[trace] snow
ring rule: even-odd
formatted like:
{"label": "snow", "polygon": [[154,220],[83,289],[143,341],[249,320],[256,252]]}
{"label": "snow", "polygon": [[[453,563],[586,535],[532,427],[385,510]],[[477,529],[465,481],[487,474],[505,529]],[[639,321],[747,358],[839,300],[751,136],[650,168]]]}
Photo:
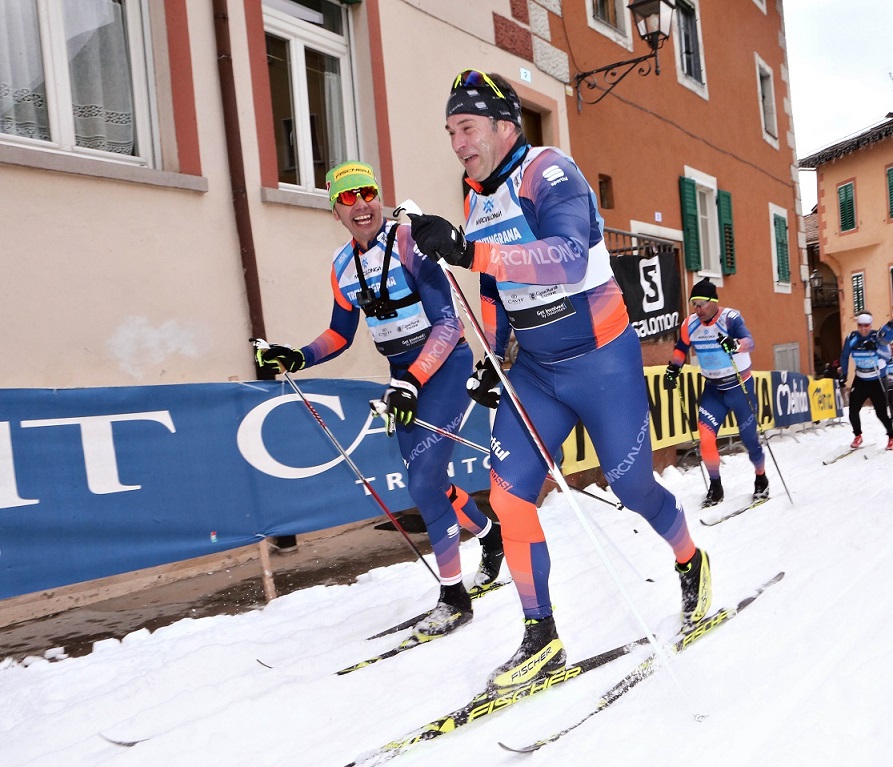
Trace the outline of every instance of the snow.
{"label": "snow", "polygon": [[[570,734],[529,757],[504,752],[497,742],[523,746],[578,720],[601,695],[650,651],[646,646],[579,679],[398,756],[394,765],[597,765],[603,767],[648,765],[880,765],[890,763],[889,694],[893,665],[887,626],[893,601],[893,515],[887,505],[893,453],[884,453],[885,435],[872,410],[862,413],[867,447],[828,467],[821,461],[846,447],[852,435],[846,419],[794,434],[773,434],[769,443],[795,503],[789,503],[771,456],[766,458],[772,496],[768,503],[712,528],[699,525],[704,483],[699,469],[667,469],[659,479],[681,498],[695,541],[711,554],[715,607],[731,605],[782,569],[786,574],[739,617],[673,659],[672,663]],[[60,647],[25,663],[0,660],[0,751],[4,767],[24,765],[291,765],[337,767],[465,703],[484,683],[488,672],[516,650],[523,627],[514,587],[501,589],[475,602],[475,620],[451,636],[341,677],[335,671],[396,645],[408,632],[368,641],[366,637],[434,605],[438,586],[417,561],[372,570],[350,586],[317,586],[280,597],[261,610],[240,615],[184,620],[152,632],[140,629],[120,641],[99,641],[90,655],[69,659]],[[543,503],[541,516],[552,554],[552,593],[558,627],[571,659],[582,658],[642,636],[632,612],[565,498],[555,491]],[[602,548],[640,614],[659,638],[670,639],[678,621],[679,592],[669,549],[636,514],[575,494],[583,515],[608,537]],[[744,452],[723,457],[724,507],[732,510],[752,492],[753,472]],[[469,578],[479,560],[479,544],[470,540],[462,546],[463,567]],[[104,740],[141,741],[129,748]]]}

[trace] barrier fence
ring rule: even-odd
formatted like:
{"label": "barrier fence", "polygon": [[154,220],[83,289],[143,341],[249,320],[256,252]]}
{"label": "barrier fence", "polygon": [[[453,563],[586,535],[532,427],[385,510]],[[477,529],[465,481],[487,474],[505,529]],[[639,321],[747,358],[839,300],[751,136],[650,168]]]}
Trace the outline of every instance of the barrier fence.
{"label": "barrier fence", "polygon": [[[229,550],[273,536],[305,533],[375,517],[382,513],[296,394],[281,381],[76,389],[17,389],[0,391],[0,599],[7,598]],[[381,396],[381,383],[307,378],[300,386],[359,469],[392,511],[414,506],[406,488],[406,471],[396,443],[370,413],[368,401]],[[773,371],[756,374],[760,422],[763,429],[841,416],[843,406],[833,380],[812,380],[800,374]],[[679,399],[682,394],[689,419],[696,419],[696,400],[703,382],[696,368],[685,368],[677,390],[667,393],[661,385],[663,367],[645,368],[652,418],[652,444],[657,449],[697,438],[696,422],[683,423]],[[489,457],[457,443],[450,471],[457,483],[470,493],[489,487]],[[564,471],[569,474],[598,464],[590,442],[572,435],[564,446]],[[489,411],[470,405],[461,436],[478,445],[489,445]],[[421,448],[445,437],[431,432]],[[720,434],[734,434],[737,427],[729,420]]]}

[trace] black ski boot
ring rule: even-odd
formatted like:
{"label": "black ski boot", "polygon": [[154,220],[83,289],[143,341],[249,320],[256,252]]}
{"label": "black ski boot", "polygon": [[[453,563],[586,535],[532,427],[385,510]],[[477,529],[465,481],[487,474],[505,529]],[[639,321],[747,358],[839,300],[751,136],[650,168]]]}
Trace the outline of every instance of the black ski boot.
{"label": "black ski boot", "polygon": [[414,627],[414,637],[423,642],[446,634],[469,622],[473,616],[471,599],[463,584],[459,583],[454,585],[441,586],[438,602],[434,609]]}
{"label": "black ski boot", "polygon": [[501,526],[498,522],[492,521],[490,530],[480,540],[482,551],[482,557],[480,565],[474,578],[472,590],[479,590],[495,581],[499,574],[504,557],[504,551],[501,532]]}
{"label": "black ski boot", "polygon": [[769,486],[768,479],[765,474],[755,474],[755,481],[753,499],[755,501],[769,499]]}
{"label": "black ski boot", "polygon": [[492,672],[488,680],[488,686],[491,691],[507,691],[536,679],[544,678],[563,669],[566,661],[566,654],[563,644],[558,636],[553,616],[540,619],[526,619],[524,636],[520,647],[510,659]]}
{"label": "black ski boot", "polygon": [[690,561],[684,564],[676,563],[676,570],[679,575],[682,593],[682,616],[683,630],[701,621],[707,614],[712,600],[712,586],[708,554],[697,548],[694,556]]}
{"label": "black ski boot", "polygon": [[702,503],[702,508],[706,508],[714,506],[721,502],[724,498],[724,492],[720,478],[712,479],[711,477],[710,484],[706,497]]}

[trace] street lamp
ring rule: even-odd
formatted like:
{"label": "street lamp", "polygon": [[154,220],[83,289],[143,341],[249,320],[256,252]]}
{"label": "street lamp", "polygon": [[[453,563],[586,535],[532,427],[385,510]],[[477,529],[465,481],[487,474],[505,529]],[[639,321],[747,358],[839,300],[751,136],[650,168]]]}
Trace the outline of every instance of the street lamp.
{"label": "street lamp", "polygon": [[[654,59],[654,71],[659,77],[660,71],[658,51],[671,34],[672,17],[675,6],[673,0],[635,0],[627,6],[633,15],[639,36],[646,42],[651,50],[648,54],[631,59],[618,62],[574,75],[573,84],[577,94],[578,113],[582,111],[583,104],[597,104],[628,74],[637,67],[639,75],[646,76],[652,71],[651,59]],[[584,83],[588,89],[598,89],[603,92],[593,101],[584,101],[581,88]],[[598,75],[603,77],[604,84],[598,84]]]}
{"label": "street lamp", "polygon": [[813,292],[816,293],[821,290],[824,284],[824,280],[818,270],[819,269],[814,269],[809,278],[809,283]]}

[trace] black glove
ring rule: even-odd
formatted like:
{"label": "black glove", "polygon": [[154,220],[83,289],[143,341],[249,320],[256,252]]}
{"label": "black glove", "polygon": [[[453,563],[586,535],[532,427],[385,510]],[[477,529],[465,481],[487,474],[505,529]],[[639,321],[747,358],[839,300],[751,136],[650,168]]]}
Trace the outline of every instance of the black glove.
{"label": "black glove", "polygon": [[664,389],[669,390],[675,389],[677,386],[677,380],[681,371],[681,366],[677,365],[673,363],[669,363],[665,371],[663,378],[663,385]]}
{"label": "black glove", "polygon": [[838,378],[838,381],[841,387],[845,387],[847,382],[847,376],[844,374],[840,374]]}
{"label": "black glove", "polygon": [[498,405],[500,400],[500,393],[499,389],[500,379],[496,370],[489,357],[483,360],[476,362],[475,371],[467,380],[466,385],[470,398],[479,404],[494,410]]}
{"label": "black glove", "polygon": [[721,348],[727,353],[731,355],[737,352],[739,348],[739,340],[732,338],[719,333],[717,337],[717,341]]}
{"label": "black glove", "polygon": [[863,341],[861,345],[861,349],[868,351],[873,351],[877,349],[877,344],[872,339],[868,339]]}
{"label": "black glove", "polygon": [[393,434],[395,421],[405,425],[410,425],[415,418],[418,405],[418,391],[420,387],[420,383],[412,374],[406,373],[403,378],[392,378],[382,398],[386,406],[386,419],[388,423],[387,434]]}
{"label": "black glove", "polygon": [[412,236],[415,241],[419,251],[435,261],[443,258],[447,263],[464,268],[471,268],[474,256],[474,242],[468,243],[461,228],[458,229],[445,219],[436,215],[418,214],[408,214],[411,221]]}
{"label": "black glove", "polygon": [[257,348],[256,353],[257,364],[261,368],[274,368],[278,374],[284,371],[293,373],[304,368],[306,363],[304,355],[301,351],[287,346],[274,344],[266,348]]}

